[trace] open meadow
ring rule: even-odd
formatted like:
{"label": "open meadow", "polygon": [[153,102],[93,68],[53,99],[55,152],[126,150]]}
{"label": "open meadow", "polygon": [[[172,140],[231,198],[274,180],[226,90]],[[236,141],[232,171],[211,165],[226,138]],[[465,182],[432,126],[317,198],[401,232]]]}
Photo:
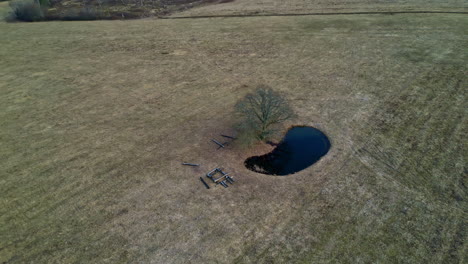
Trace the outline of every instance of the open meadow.
{"label": "open meadow", "polygon": [[327,0],[289,0],[285,1],[275,0],[226,0],[220,2],[223,4],[211,5],[206,5],[199,8],[189,9],[184,12],[174,14],[173,16],[181,17],[192,16],[209,16],[232,15],[261,15],[284,14],[330,13],[376,12],[434,11],[443,12],[466,12],[468,5],[467,1],[461,0]]}
{"label": "open meadow", "polygon": [[[360,15],[265,17],[74,22],[0,23],[0,263],[401,263],[467,263],[467,157],[468,108],[466,90],[467,84],[468,16],[464,14],[400,14],[396,15]],[[223,134],[234,134],[234,104],[259,84],[266,84],[285,94],[298,115],[297,119],[285,125],[310,125],[318,128],[328,135],[332,145],[329,153],[314,165],[292,176],[280,177],[258,174],[246,169],[243,164],[246,158],[268,152],[272,147],[263,144],[247,150],[232,145],[220,150],[209,140]],[[223,166],[238,181],[227,189],[213,185],[207,191],[198,178],[217,166]],[[199,168],[181,166],[181,162],[201,163]],[[3,11],[8,4],[0,2]]]}

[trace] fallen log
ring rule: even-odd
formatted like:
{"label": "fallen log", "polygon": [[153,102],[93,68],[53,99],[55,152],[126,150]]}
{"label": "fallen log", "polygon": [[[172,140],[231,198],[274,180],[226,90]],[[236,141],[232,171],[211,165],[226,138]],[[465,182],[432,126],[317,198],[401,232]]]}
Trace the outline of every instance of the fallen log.
{"label": "fallen log", "polygon": [[213,139],[210,140],[212,141],[221,147],[224,148],[225,146],[219,142]]}
{"label": "fallen log", "polygon": [[204,184],[207,189],[211,189],[210,188],[207,183],[206,183],[202,177],[200,177],[201,182]]}
{"label": "fallen log", "polygon": [[186,163],[182,163],[182,165],[193,166],[201,166],[198,164]]}
{"label": "fallen log", "polygon": [[220,180],[226,177],[227,175],[228,174],[224,174],[224,175],[218,178],[213,180],[216,184],[219,180]]}
{"label": "fallen log", "polygon": [[220,135],[223,137],[233,139],[233,140],[237,138],[230,136],[222,134]]}
{"label": "fallen log", "polygon": [[234,183],[234,179],[232,177],[228,176],[226,176],[226,180],[230,183],[233,184]]}
{"label": "fallen log", "polygon": [[220,169],[216,168],[206,174],[207,177],[212,178],[212,175],[215,173],[217,173],[215,172],[219,170]]}

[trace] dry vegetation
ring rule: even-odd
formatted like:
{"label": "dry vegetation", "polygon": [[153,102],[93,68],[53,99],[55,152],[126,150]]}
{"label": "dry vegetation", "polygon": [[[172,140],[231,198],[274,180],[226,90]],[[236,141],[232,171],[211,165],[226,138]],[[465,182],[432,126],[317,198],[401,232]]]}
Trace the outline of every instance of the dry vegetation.
{"label": "dry vegetation", "polygon": [[[15,263],[384,263],[466,263],[467,239],[467,155],[467,19],[466,15],[362,15],[357,16],[236,18],[183,20],[147,20],[84,22],[0,23],[0,58],[2,65],[0,81],[0,262]],[[295,124],[314,125],[326,132],[332,142],[332,149],[320,162],[294,176],[275,177],[253,173],[243,166],[242,161],[250,155],[264,153],[270,147],[260,146],[247,152],[232,148],[219,150],[208,140],[222,133],[232,133],[234,103],[259,84],[266,84],[286,94],[299,117]],[[227,190],[219,186],[206,191],[197,178],[218,164],[237,177],[238,182]],[[180,166],[182,161],[201,163],[200,169]]]}
{"label": "dry vegetation", "polygon": [[11,8],[10,15],[5,18],[8,22],[21,21],[31,22],[44,21],[52,21],[56,20],[67,21],[115,20],[132,19],[167,16],[172,13],[179,12],[192,8],[200,6],[217,4],[229,2],[233,0],[83,0],[39,0],[11,0]]}
{"label": "dry vegetation", "polygon": [[[233,0],[84,0],[50,0],[51,7],[48,10],[46,20],[80,20],[91,20],[84,18],[91,16],[95,19],[126,19],[162,16],[200,6],[215,4],[232,1]],[[79,12],[84,13],[80,16]]]}
{"label": "dry vegetation", "polygon": [[317,13],[330,13],[343,12],[347,13],[358,12],[385,12],[408,11],[439,11],[446,12],[450,11],[467,12],[468,4],[465,0],[329,0],[289,0],[285,1],[273,0],[236,0],[228,3],[212,6],[207,6],[191,9],[184,12],[175,14],[174,16],[196,16],[241,15],[264,14],[294,14]]}

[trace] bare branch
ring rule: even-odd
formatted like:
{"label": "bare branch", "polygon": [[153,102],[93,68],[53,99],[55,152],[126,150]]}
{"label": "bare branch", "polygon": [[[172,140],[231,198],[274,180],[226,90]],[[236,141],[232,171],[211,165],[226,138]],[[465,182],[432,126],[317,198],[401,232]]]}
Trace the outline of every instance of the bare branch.
{"label": "bare branch", "polygon": [[293,118],[294,114],[287,101],[277,92],[266,86],[262,85],[257,88],[254,93],[251,93],[246,96],[236,104],[236,111],[242,115],[244,124],[253,132],[254,131],[257,137],[262,140],[273,131],[272,126]]}

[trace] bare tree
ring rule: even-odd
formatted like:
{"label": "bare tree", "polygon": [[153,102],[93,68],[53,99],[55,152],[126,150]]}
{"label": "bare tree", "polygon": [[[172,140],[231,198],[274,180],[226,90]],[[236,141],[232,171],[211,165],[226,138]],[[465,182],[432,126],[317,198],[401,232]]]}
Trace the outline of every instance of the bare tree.
{"label": "bare tree", "polygon": [[274,127],[279,124],[287,120],[294,118],[295,115],[288,102],[280,93],[276,92],[269,87],[261,84],[253,93],[248,94],[235,105],[236,112],[240,114],[243,119],[240,124],[243,134],[249,134],[260,140],[266,140],[275,131]]}

